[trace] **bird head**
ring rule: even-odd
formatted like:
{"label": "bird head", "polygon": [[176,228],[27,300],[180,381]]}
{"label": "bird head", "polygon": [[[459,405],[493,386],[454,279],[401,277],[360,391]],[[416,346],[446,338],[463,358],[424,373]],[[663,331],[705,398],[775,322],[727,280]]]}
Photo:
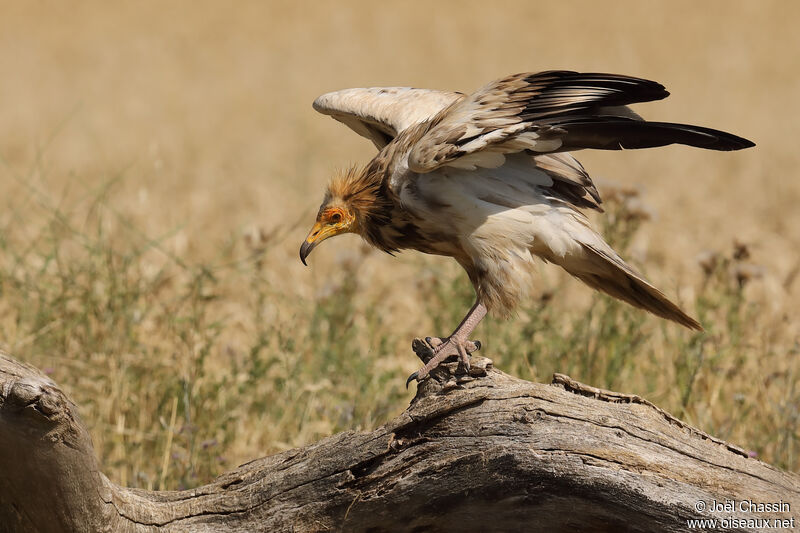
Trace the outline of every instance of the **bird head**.
{"label": "bird head", "polygon": [[340,198],[332,198],[328,193],[317,215],[316,221],[300,249],[300,260],[306,265],[306,258],[317,245],[326,239],[344,233],[352,233],[357,232],[357,218],[352,208]]}
{"label": "bird head", "polygon": [[378,193],[381,184],[369,170],[353,167],[336,174],[327,187],[326,193],[317,215],[315,223],[300,249],[300,260],[306,265],[306,258],[317,245],[324,240],[343,233],[355,233],[362,234],[375,216],[375,211],[385,208],[384,204]]}

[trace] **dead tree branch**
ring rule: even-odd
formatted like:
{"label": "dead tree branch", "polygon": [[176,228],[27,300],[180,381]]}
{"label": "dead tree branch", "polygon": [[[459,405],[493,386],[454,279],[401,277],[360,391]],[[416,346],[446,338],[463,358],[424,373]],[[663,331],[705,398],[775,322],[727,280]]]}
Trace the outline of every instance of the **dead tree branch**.
{"label": "dead tree branch", "polygon": [[[800,511],[800,477],[748,457],[743,451],[694,429],[639,397],[592,388],[558,374],[550,385],[526,382],[495,370],[488,359],[475,357],[471,376],[457,376],[456,364],[444,365],[422,384],[412,404],[396,418],[371,432],[344,432],[308,446],[246,463],[205,486],[185,491],[150,492],[116,486],[100,472],[89,435],[77,416],[76,407],[48,377],[0,352],[0,531],[111,531],[115,532],[310,531],[505,531],[684,532],[692,518],[791,519]],[[726,500],[789,504],[785,512],[697,512],[696,503]],[[764,531],[747,523],[724,531]]]}

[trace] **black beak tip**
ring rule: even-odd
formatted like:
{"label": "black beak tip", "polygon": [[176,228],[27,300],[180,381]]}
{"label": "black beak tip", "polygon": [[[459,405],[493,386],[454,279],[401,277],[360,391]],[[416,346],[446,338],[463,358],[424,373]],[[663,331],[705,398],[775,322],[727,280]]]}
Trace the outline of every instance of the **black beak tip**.
{"label": "black beak tip", "polygon": [[307,257],[310,253],[314,246],[314,245],[308,242],[309,241],[304,241],[300,249],[299,254],[301,261],[303,265],[308,266],[306,260]]}

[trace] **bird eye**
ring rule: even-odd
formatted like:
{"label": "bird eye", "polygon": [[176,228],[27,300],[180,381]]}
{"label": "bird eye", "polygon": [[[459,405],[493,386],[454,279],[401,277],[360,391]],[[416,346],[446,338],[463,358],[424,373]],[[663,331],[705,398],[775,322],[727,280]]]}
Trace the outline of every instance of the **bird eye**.
{"label": "bird eye", "polygon": [[336,212],[337,213],[333,213],[330,217],[330,221],[333,223],[337,223],[341,222],[342,217],[340,213]]}

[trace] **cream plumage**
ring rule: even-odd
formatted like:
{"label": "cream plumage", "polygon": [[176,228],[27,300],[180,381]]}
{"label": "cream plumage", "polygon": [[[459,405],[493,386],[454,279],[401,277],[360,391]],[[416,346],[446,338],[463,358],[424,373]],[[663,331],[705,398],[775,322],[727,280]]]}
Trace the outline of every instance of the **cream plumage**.
{"label": "cream plumage", "polygon": [[493,82],[472,94],[405,88],[350,89],[322,95],[314,103],[314,108],[339,120],[374,143],[380,152],[368,165],[335,177],[329,185],[315,224],[299,252],[304,263],[312,248],[327,237],[346,232],[358,233],[371,244],[387,252],[408,249],[454,257],[466,271],[478,294],[476,303],[450,337],[431,339],[436,348],[433,359],[408,379],[422,379],[445,358],[456,354],[467,368],[469,353],[481,346],[467,338],[487,311],[507,316],[525,297],[532,282],[534,257],[557,264],[589,286],[692,329],[701,329],[698,323],[682,311],[625,262],[590,225],[581,209],[599,209],[600,195],[582,166],[567,151],[589,148],[614,150],[660,146],[676,143],[716,150],[737,150],[754,145],[750,141],[721,131],[689,125],[645,121],[626,106],[634,103],[662,99],[668,95],[662,84],[620,75],[551,71],[513,75]]}

